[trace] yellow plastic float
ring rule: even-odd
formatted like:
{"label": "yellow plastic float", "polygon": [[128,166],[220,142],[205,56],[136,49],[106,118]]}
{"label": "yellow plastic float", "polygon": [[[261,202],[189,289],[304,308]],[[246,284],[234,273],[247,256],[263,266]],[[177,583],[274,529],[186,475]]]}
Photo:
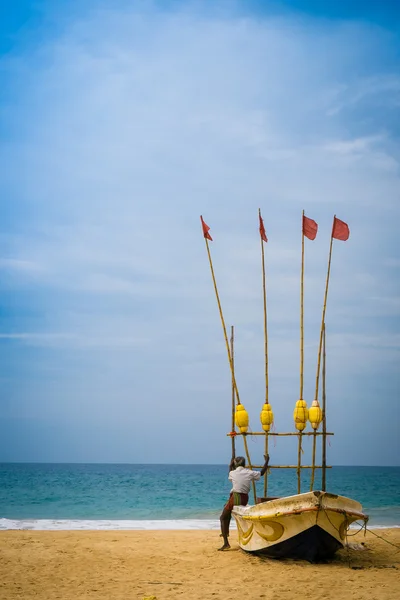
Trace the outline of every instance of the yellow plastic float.
{"label": "yellow plastic float", "polygon": [[301,432],[305,429],[307,422],[309,414],[306,401],[300,398],[296,403],[293,415],[294,420],[296,429]]}
{"label": "yellow plastic float", "polygon": [[308,412],[308,419],[311,425],[315,432],[317,430],[323,418],[322,411],[318,402],[318,400],[314,400]]}
{"label": "yellow plastic float", "polygon": [[262,427],[262,428],[265,432],[269,432],[274,420],[274,416],[271,405],[269,403],[265,403],[262,408],[262,410],[260,414],[260,419]]}
{"label": "yellow plastic float", "polygon": [[236,408],[235,417],[235,422],[241,433],[246,433],[248,430],[249,421],[249,417],[247,412],[242,404],[237,404]]}

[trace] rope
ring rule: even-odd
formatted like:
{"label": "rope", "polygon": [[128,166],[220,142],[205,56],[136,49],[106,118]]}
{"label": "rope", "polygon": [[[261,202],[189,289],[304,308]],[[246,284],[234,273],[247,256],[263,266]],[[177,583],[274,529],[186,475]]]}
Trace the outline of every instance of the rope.
{"label": "rope", "polygon": [[[333,528],[340,534],[340,532],[338,528],[332,522],[329,517],[329,515],[325,509],[325,508],[322,503],[320,506],[324,512],[327,519]],[[368,520],[368,519],[367,517],[364,523],[361,527],[356,533],[359,533],[364,527],[366,531],[367,529],[366,525]],[[346,520],[346,524],[348,522],[347,518],[347,514],[346,511],[340,511],[341,513],[345,515]],[[348,535],[347,532],[347,527],[346,530],[346,538],[353,536],[357,534],[352,534]],[[347,543],[347,539],[346,539],[346,543]]]}
{"label": "rope", "polygon": [[365,528],[367,529],[369,533],[371,533],[380,539],[393,546],[398,549],[396,550],[399,551],[400,551],[400,546],[397,545],[387,540],[381,536],[380,536],[370,529]]}
{"label": "rope", "polygon": [[[349,550],[348,539],[348,519],[346,511],[341,511],[343,515],[344,513],[345,519],[346,528],[345,531],[345,540],[346,546],[347,560],[349,568],[353,568],[351,566],[351,559]],[[321,502],[320,506],[321,508],[324,512],[327,519],[333,528],[338,532],[340,537],[340,531],[332,522],[323,504]],[[366,524],[367,520],[365,523],[365,530],[366,528]],[[361,531],[363,527],[359,530]]]}
{"label": "rope", "polygon": [[364,522],[356,532],[351,534],[347,534],[347,537],[352,537],[359,534],[364,528],[366,533],[366,522]]}
{"label": "rope", "polygon": [[349,550],[348,537],[347,533],[348,531],[348,522],[347,515],[345,512],[345,522],[346,526],[345,531],[345,536],[347,555],[347,559],[349,568],[351,568],[351,559]]}
{"label": "rope", "polygon": [[[362,525],[361,525],[359,530],[354,533],[350,534],[347,533],[347,527],[346,530],[346,535],[345,533],[346,541],[346,545],[348,546],[347,542],[347,538],[357,535],[363,529],[365,529],[365,534],[367,531],[388,544],[394,547],[400,552],[400,546],[393,543],[381,536],[377,534],[372,530],[367,527],[368,517]],[[321,507],[325,514],[329,522],[335,530],[339,533],[338,528],[334,525],[330,519],[328,514],[323,505]],[[344,510],[343,512],[346,516],[346,524],[347,522],[347,516]]]}

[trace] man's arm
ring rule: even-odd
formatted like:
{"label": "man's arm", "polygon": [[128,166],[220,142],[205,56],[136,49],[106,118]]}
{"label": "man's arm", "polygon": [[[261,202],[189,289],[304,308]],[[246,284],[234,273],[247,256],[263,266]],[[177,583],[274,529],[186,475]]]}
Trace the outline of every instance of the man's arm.
{"label": "man's arm", "polygon": [[235,470],[235,466],[234,461],[235,459],[232,457],[229,467],[229,472],[232,472],[230,471]]}
{"label": "man's arm", "polygon": [[264,456],[265,462],[263,467],[261,471],[261,476],[264,476],[268,468],[269,460],[269,454],[265,455]]}

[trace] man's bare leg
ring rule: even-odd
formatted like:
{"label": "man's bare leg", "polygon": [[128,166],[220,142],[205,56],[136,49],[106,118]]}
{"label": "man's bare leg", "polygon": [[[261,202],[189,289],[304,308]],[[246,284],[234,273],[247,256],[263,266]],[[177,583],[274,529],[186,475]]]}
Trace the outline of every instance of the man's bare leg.
{"label": "man's bare leg", "polygon": [[230,545],[228,540],[229,534],[229,529],[231,517],[230,511],[224,509],[222,513],[220,519],[221,531],[221,535],[223,538],[223,542],[224,540],[223,546],[218,550],[222,551],[230,548]]}

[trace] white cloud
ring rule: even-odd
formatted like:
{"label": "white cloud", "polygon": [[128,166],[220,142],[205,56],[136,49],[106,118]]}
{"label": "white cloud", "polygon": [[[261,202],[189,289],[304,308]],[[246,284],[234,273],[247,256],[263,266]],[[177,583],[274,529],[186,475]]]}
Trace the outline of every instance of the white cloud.
{"label": "white cloud", "polygon": [[358,138],[353,139],[348,141],[338,141],[326,144],[326,150],[334,153],[347,155],[348,154],[364,154],[366,150],[370,149],[373,144],[384,141],[384,136],[380,135],[373,136],[369,136]]}
{"label": "white cloud", "polygon": [[2,258],[0,261],[0,268],[9,271],[14,271],[23,273],[28,275],[32,274],[36,274],[42,270],[42,266],[35,262],[28,260],[23,259],[7,258]]}
{"label": "white cloud", "polygon": [[336,89],[334,95],[337,105],[328,110],[328,115],[332,116],[337,114],[344,109],[355,106],[366,100],[374,100],[383,108],[393,107],[398,106],[400,99],[400,77],[396,74],[381,74],[370,77],[358,78],[352,82],[352,86],[342,86]]}

